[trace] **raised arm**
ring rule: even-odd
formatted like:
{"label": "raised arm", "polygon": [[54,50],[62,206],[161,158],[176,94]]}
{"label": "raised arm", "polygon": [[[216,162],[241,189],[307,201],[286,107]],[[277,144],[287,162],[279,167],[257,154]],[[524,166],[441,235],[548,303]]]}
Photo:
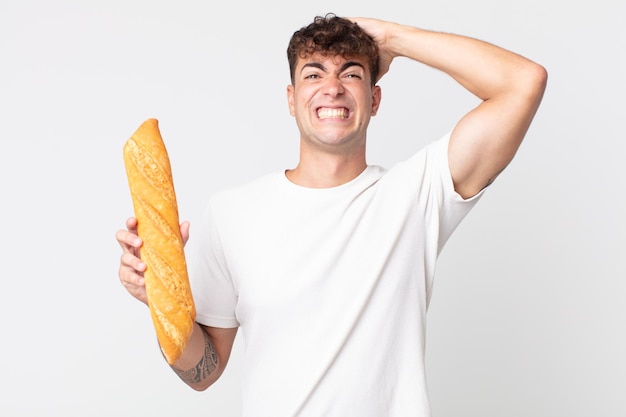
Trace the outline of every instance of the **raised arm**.
{"label": "raised arm", "polygon": [[[221,328],[209,327],[194,323],[194,329],[186,349],[179,360],[171,367],[187,385],[196,390],[204,390],[214,383],[221,375],[227,365],[238,328]],[[119,230],[116,234],[116,238],[122,249],[122,253],[119,271],[119,279],[122,284],[132,296],[147,305],[148,304],[143,276],[146,266],[139,257],[139,252],[142,242],[137,233],[137,223],[135,218],[129,218],[126,223],[127,229]],[[181,232],[184,243],[189,239],[189,222],[184,222],[181,226]]]}
{"label": "raised arm", "polygon": [[527,131],[541,101],[547,80],[547,72],[543,67],[519,55],[483,41],[459,35],[435,32],[375,19],[353,18],[379,45],[381,57],[381,72],[379,78],[387,72],[393,59],[397,57],[405,57],[443,71],[480,99],[481,103],[462,118],[452,131],[449,148],[449,164],[456,191],[464,198],[469,198],[491,183],[513,158]]}

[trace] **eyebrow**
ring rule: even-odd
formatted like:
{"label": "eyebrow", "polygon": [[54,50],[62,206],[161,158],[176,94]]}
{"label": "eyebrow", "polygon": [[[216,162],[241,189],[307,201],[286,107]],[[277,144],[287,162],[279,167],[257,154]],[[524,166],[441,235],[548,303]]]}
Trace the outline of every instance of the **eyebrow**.
{"label": "eyebrow", "polygon": [[[317,68],[325,72],[327,72],[327,68],[325,66],[318,62],[311,62],[304,64],[301,70],[301,73],[305,68],[310,67]],[[361,63],[354,61],[349,61],[345,63],[344,63],[340,69],[340,73],[353,66],[357,66],[362,68],[365,69],[363,65]]]}

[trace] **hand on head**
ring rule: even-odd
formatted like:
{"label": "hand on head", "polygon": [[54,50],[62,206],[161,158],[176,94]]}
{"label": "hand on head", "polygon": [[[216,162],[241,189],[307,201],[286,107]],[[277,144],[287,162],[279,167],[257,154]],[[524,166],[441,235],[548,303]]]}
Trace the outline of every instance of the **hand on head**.
{"label": "hand on head", "polygon": [[390,31],[393,27],[393,23],[377,19],[357,17],[351,17],[347,20],[354,22],[370,36],[376,43],[379,49],[379,70],[377,78],[374,82],[378,82],[389,70],[392,61],[396,55],[389,49],[388,39],[390,35]]}

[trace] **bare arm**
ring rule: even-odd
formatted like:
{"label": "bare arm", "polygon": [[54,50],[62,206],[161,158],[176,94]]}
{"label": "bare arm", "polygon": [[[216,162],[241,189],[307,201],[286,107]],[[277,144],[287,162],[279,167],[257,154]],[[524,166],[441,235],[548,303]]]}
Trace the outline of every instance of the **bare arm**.
{"label": "bare arm", "polygon": [[195,323],[193,332],[187,348],[181,357],[172,367],[182,381],[194,389],[200,391],[204,390],[214,383],[222,374],[228,362],[237,331],[237,328],[219,328],[203,326],[197,323]]}
{"label": "bare arm", "polygon": [[[194,322],[194,329],[186,349],[179,360],[171,367],[185,383],[196,390],[204,390],[214,383],[222,374],[228,361],[238,328],[219,328],[204,326]],[[143,274],[146,266],[139,257],[139,248],[143,244],[136,231],[137,222],[135,218],[129,218],[126,223],[127,230],[119,230],[116,234],[116,238],[123,251],[120,262],[119,275],[120,281],[132,296],[147,305],[147,299]],[[181,225],[181,232],[184,242],[187,242],[189,235],[189,223],[185,222]]]}
{"label": "bare arm", "polygon": [[493,181],[512,159],[521,143],[540,104],[547,81],[547,73],[543,67],[519,55],[488,43],[464,36],[429,31],[374,19],[355,18],[356,22],[377,41],[381,54],[381,76],[387,72],[393,59],[400,56],[406,57],[445,72],[481,100],[480,104],[463,117],[453,129],[449,149],[450,168],[456,191],[464,198],[471,197]]}

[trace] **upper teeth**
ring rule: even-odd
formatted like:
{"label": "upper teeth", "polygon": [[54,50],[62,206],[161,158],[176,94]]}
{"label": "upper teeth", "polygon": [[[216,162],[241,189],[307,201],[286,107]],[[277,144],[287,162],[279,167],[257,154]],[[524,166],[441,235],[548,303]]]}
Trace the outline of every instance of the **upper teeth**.
{"label": "upper teeth", "polygon": [[318,110],[318,117],[322,119],[329,118],[346,118],[348,117],[348,113],[347,109],[343,108],[322,108]]}

